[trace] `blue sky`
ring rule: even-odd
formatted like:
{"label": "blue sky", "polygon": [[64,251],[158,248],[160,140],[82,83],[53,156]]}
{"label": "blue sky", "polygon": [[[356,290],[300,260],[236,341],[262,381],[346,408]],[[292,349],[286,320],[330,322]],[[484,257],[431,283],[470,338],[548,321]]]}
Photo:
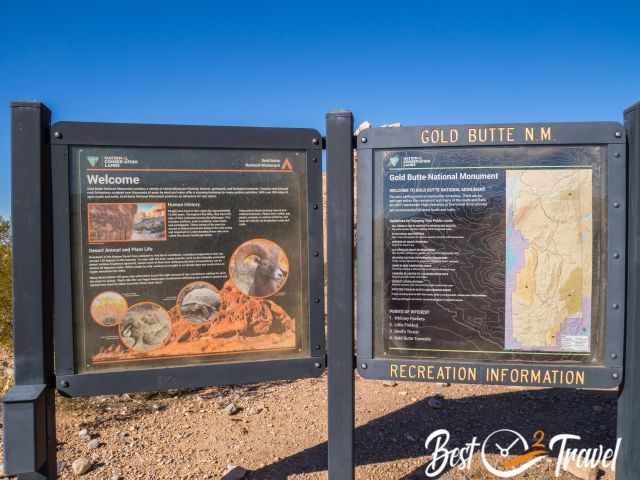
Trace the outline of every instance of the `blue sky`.
{"label": "blue sky", "polygon": [[53,110],[53,121],[60,120],[313,127],[324,130],[324,113],[337,108],[354,110],[357,122],[417,124],[552,121],[622,120],[622,110],[640,98],[640,1],[594,2],[444,2],[248,2],[165,2],[18,1],[0,0],[0,215],[8,216],[10,208],[9,102],[13,100],[41,100]]}

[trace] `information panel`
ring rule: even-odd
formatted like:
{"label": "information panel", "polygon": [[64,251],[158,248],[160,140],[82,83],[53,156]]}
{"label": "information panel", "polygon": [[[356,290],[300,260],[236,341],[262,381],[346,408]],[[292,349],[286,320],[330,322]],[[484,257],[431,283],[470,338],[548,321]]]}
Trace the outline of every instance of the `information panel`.
{"label": "information panel", "polygon": [[[377,245],[383,262],[374,274],[383,276],[382,311],[376,318],[380,321],[381,351],[385,354],[451,356],[466,358],[471,354],[486,356],[505,355],[523,358],[529,355],[569,358],[591,361],[598,349],[597,339],[601,337],[600,295],[605,294],[606,274],[601,267],[601,233],[606,221],[602,216],[603,151],[598,147],[528,147],[442,149],[435,151],[379,150],[374,161],[383,167],[383,221],[378,224],[383,238]],[[593,284],[594,267],[600,282]]]}
{"label": "information panel", "polygon": [[[624,262],[619,261],[624,249],[624,215],[618,215],[625,197],[619,171],[611,168],[623,154],[613,154],[608,142],[615,142],[614,124],[606,124],[600,131],[593,125],[546,125],[431,127],[372,129],[361,134],[358,145],[358,271],[358,335],[361,373],[368,377],[484,383],[586,386],[592,369],[616,363],[621,355],[624,317],[609,323],[611,316],[618,316],[623,301],[611,301],[624,292],[609,292],[613,285],[624,284]],[[609,369],[607,383],[616,383],[621,374]],[[362,234],[370,225],[371,241]]]}
{"label": "information panel", "polygon": [[76,146],[70,149],[74,314],[74,338],[77,372],[254,359],[270,359],[308,355],[309,313],[307,227],[307,160],[305,151],[230,150],[154,148],[108,148]]}

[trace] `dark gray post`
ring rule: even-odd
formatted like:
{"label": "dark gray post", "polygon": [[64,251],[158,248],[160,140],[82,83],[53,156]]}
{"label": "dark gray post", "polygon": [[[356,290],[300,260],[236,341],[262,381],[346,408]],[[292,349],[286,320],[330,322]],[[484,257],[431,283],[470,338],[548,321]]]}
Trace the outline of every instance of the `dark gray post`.
{"label": "dark gray post", "polygon": [[355,414],[354,383],[353,240],[353,116],[351,112],[334,112],[326,115],[327,176],[328,286],[328,469],[330,480],[354,480],[354,442]]}
{"label": "dark gray post", "polygon": [[7,474],[20,474],[18,479],[56,479],[56,450],[54,372],[53,367],[53,294],[50,156],[50,110],[42,104],[34,102],[16,102],[11,104],[12,126],[12,201],[14,333],[15,359],[15,386],[4,399],[5,427],[5,469]]}
{"label": "dark gray post", "polygon": [[616,479],[621,480],[635,480],[640,478],[640,317],[640,236],[640,102],[625,111],[625,124],[628,146],[628,237],[627,268],[627,297],[624,383],[621,389],[618,405],[618,437],[622,438],[621,449],[616,468]]}

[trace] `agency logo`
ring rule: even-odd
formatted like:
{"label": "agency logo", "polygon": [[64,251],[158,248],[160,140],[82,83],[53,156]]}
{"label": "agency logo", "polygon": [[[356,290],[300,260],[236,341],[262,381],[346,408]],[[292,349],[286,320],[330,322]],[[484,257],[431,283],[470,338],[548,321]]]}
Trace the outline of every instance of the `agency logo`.
{"label": "agency logo", "polygon": [[98,156],[92,155],[88,155],[86,156],[87,162],[92,166],[90,167],[95,167],[98,162],[100,159],[100,157]]}
{"label": "agency logo", "polygon": [[388,161],[390,167],[394,168],[395,167],[399,164],[400,159],[399,156],[395,155],[391,157],[390,157]]}
{"label": "agency logo", "polygon": [[481,444],[477,436],[461,447],[449,448],[450,434],[446,429],[440,429],[431,433],[425,442],[425,448],[433,453],[425,471],[427,478],[437,478],[448,468],[456,468],[460,470],[470,470],[473,454],[479,451],[482,466],[490,473],[499,478],[512,478],[523,473],[553,453],[557,458],[555,473],[556,479],[566,469],[569,462],[574,462],[578,467],[610,469],[614,472],[616,462],[622,439],[617,439],[615,448],[606,449],[601,445],[595,448],[572,448],[568,442],[581,440],[581,436],[569,434],[559,434],[552,437],[547,447],[545,443],[545,434],[543,430],[536,431],[531,440],[531,446],[524,436],[515,430],[503,429],[495,431],[486,437]]}

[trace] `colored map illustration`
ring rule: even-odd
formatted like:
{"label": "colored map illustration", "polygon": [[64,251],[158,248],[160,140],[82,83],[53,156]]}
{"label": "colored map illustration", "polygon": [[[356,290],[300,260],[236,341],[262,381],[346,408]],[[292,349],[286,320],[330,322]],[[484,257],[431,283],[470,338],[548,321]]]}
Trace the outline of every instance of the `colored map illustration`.
{"label": "colored map illustration", "polygon": [[587,353],[591,347],[592,249],[592,170],[584,169],[549,169],[507,170],[506,175],[506,289],[505,320],[505,350]]}

